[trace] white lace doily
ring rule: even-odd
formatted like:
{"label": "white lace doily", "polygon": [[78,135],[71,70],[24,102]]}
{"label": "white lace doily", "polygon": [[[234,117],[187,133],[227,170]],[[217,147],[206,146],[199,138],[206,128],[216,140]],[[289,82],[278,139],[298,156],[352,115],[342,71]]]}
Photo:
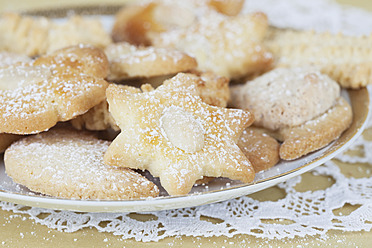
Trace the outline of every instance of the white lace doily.
{"label": "white lace doily", "polygon": [[[102,232],[110,232],[121,236],[125,239],[133,238],[138,241],[157,241],[167,237],[183,235],[190,236],[202,236],[207,237],[223,235],[229,237],[239,234],[248,234],[258,237],[273,239],[303,237],[307,235],[320,235],[325,234],[330,230],[357,231],[370,231],[372,227],[372,178],[357,178],[347,177],[341,173],[340,167],[334,161],[330,161],[312,171],[315,176],[325,176],[333,178],[334,183],[324,190],[297,192],[295,186],[302,181],[301,175],[277,186],[285,192],[285,197],[275,201],[259,201],[247,196],[223,202],[198,207],[146,213],[150,217],[147,221],[139,220],[130,214],[122,213],[78,213],[66,211],[56,211],[38,208],[31,208],[4,202],[0,202],[2,209],[25,214],[36,222],[61,231],[72,232],[88,227],[93,227]],[[260,10],[267,13],[272,24],[277,26],[304,29],[326,30],[356,35],[369,33],[372,26],[372,14],[353,8],[346,9],[331,1],[315,0],[311,1],[301,0],[276,1],[272,0],[247,0],[245,11],[252,11]],[[372,169],[368,162],[372,161],[372,140],[368,141],[361,136],[353,145],[352,150],[356,147],[365,152],[362,157],[343,154],[337,157],[339,161],[354,163],[366,163]],[[346,215],[337,214],[337,210],[346,204],[356,205],[360,207]]]}

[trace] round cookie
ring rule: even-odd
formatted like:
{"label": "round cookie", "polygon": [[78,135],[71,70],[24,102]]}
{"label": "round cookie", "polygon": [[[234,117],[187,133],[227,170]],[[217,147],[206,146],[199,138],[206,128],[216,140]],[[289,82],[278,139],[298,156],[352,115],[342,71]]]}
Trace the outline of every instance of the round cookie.
{"label": "round cookie", "polygon": [[108,74],[108,62],[105,54],[99,49],[89,46],[75,46],[62,49],[48,55],[42,56],[28,64],[16,65],[0,68],[0,133],[27,134],[37,133],[46,130],[50,128],[60,121],[66,121],[84,113],[94,106],[105,99],[105,90],[108,84],[103,78]]}
{"label": "round cookie", "polygon": [[231,87],[231,95],[230,106],[243,109],[248,109],[254,113],[255,119],[254,125],[264,127],[270,130],[277,130],[281,128],[299,125],[316,117],[328,110],[336,101],[340,94],[340,88],[338,84],[327,76],[313,70],[305,68],[277,68],[243,85],[239,85]]}
{"label": "round cookie", "polygon": [[65,129],[56,129],[46,132],[25,138],[14,143],[6,150],[4,157],[6,172],[15,182],[23,185],[34,191],[49,195],[63,198],[86,199],[99,199],[122,200],[157,196],[159,192],[158,188],[151,182],[137,173],[129,169],[115,167],[103,164],[103,155],[111,142],[99,140],[92,135],[88,133]]}

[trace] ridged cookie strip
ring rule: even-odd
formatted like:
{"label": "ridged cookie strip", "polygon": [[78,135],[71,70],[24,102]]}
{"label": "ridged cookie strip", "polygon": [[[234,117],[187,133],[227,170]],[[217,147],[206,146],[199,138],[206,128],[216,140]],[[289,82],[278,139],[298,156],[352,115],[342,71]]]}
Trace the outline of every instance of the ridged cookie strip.
{"label": "ridged cookie strip", "polygon": [[[133,93],[122,87],[110,85],[107,91],[107,97],[111,113],[122,131],[110,146],[105,156],[105,163],[112,165],[143,169],[148,169],[153,176],[160,177],[161,185],[172,195],[187,194],[196,181],[204,176],[219,177],[227,177],[245,182],[251,182],[255,176],[249,161],[245,157],[234,141],[235,135],[232,130],[241,132],[250,122],[250,115],[240,110],[231,110],[232,114],[226,114],[226,109],[210,106],[202,102],[199,96],[195,95],[195,84],[191,80],[189,85],[180,88],[175,86],[179,84],[181,75],[173,79],[174,85],[169,82],[153,91],[142,93]],[[230,127],[231,122],[236,126]],[[235,120],[227,120],[228,117]]]}
{"label": "ridged cookie strip", "polygon": [[348,128],[352,120],[352,111],[350,106],[347,101],[342,98],[339,98],[336,104],[325,113],[320,116],[297,127],[287,128],[279,130],[279,133],[282,137],[284,141],[280,148],[280,158],[287,160],[293,160],[325,146],[340,136],[344,130]]}
{"label": "ridged cookie strip", "polygon": [[121,200],[154,197],[158,195],[159,191],[155,185],[134,171],[127,169],[108,166],[103,163],[103,155],[110,143],[106,141],[99,140],[87,133],[61,129],[63,130],[54,130],[37,135],[28,137],[17,142],[6,150],[4,162],[7,174],[16,182],[21,184],[36,192],[42,193],[57,197],[79,199],[102,199]]}
{"label": "ridged cookie strip", "polygon": [[116,43],[106,47],[105,52],[110,62],[110,74],[108,78],[110,80],[119,80],[138,77],[149,77],[172,74],[193,69],[197,66],[196,60],[184,53],[173,49],[146,47],[137,47],[128,43],[123,42],[121,43]]}
{"label": "ridged cookie strip", "polygon": [[289,67],[304,66],[312,66],[318,69],[322,72],[328,75],[336,81],[343,87],[350,88],[359,88],[370,84],[372,77],[372,49],[370,45],[372,42],[372,36],[364,36],[356,37],[339,34],[322,33],[318,33],[311,31],[297,31],[289,30],[271,29],[265,42],[267,46],[273,53],[276,59],[277,66]]}

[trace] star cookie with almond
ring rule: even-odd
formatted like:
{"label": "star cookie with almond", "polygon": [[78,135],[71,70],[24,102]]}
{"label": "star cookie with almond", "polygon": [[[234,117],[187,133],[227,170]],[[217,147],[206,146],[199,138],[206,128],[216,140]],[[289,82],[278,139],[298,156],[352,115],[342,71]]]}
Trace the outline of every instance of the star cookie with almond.
{"label": "star cookie with almond", "polygon": [[188,193],[196,181],[204,176],[213,177],[225,177],[247,183],[252,182],[254,178],[254,170],[250,162],[239,148],[237,142],[243,130],[253,122],[253,115],[247,111],[217,107],[204,103],[198,95],[195,83],[187,74],[177,74],[155,90],[141,92],[137,89],[126,86],[110,85],[106,92],[110,112],[120,128],[121,132],[112,143],[105,154],[104,160],[106,164],[144,170],[148,170],[154,177],[159,177],[162,187],[171,195],[180,195]]}

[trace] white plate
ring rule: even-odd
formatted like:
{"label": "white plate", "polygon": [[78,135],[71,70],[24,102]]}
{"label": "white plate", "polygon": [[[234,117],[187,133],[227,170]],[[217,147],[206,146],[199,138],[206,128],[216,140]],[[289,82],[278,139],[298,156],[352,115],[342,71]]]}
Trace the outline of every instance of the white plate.
{"label": "white plate", "polygon": [[48,208],[62,210],[66,210],[90,212],[140,212],[161,210],[196,206],[230,199],[256,192],[267,188],[306,172],[318,166],[331,159],[351,145],[356,138],[361,134],[367,122],[370,111],[370,102],[368,90],[365,88],[358,90],[343,91],[343,95],[349,100],[353,109],[354,118],[351,127],[342,134],[340,138],[333,142],[325,148],[293,161],[282,161],[272,168],[266,171],[257,174],[253,183],[245,184],[226,179],[215,179],[206,186],[195,186],[190,194],[183,196],[162,196],[152,199],[130,200],[123,201],[89,200],[74,200],[51,197],[31,192],[26,188],[16,184],[6,175],[2,157],[0,163],[0,200],[11,202],[28,206]]}
{"label": "white plate", "polygon": [[[333,142],[325,148],[296,160],[288,162],[283,161],[272,168],[266,171],[257,174],[253,183],[248,184],[244,184],[226,179],[215,179],[206,186],[195,186],[189,195],[172,197],[170,196],[163,196],[151,199],[119,201],[78,200],[62,199],[43,195],[31,192],[26,188],[20,185],[15,184],[6,174],[4,168],[3,159],[0,155],[0,200],[11,202],[28,206],[39,207],[62,210],[68,210],[88,212],[134,212],[153,211],[196,206],[225,200],[256,192],[267,188],[306,172],[318,166],[331,159],[351,145],[354,140],[361,134],[366,124],[370,110],[370,102],[368,90],[365,88],[358,90],[343,91],[343,95],[348,99],[352,106],[354,115],[353,122],[350,128],[342,134],[340,138]],[[78,14],[95,15],[100,17],[106,30],[110,31],[113,21],[113,15],[121,6],[105,6],[77,7],[72,10],[69,8],[54,9],[29,12],[27,14],[47,16],[63,22],[65,17],[74,13]],[[164,191],[160,194],[165,195]]]}

